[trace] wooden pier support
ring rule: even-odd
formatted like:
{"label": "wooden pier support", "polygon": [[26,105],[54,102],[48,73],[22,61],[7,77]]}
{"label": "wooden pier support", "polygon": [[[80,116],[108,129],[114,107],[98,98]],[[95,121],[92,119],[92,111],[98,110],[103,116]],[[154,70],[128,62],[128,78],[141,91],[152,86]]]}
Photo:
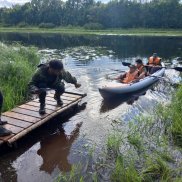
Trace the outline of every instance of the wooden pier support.
{"label": "wooden pier support", "polygon": [[7,123],[9,124],[4,125],[5,128],[12,131],[12,134],[8,136],[4,137],[0,137],[0,146],[4,143],[11,144],[24,136],[36,128],[40,126],[59,114],[62,113],[76,105],[80,102],[82,98],[86,96],[86,94],[82,94],[69,92],[65,92],[61,97],[63,102],[63,106],[59,107],[57,106],[57,102],[53,99],[54,94],[55,93],[51,92],[47,95],[46,100],[46,114],[44,115],[40,115],[38,111],[39,111],[39,107],[40,105],[38,99],[33,100],[17,107],[13,109],[2,114],[2,119],[9,122]]}

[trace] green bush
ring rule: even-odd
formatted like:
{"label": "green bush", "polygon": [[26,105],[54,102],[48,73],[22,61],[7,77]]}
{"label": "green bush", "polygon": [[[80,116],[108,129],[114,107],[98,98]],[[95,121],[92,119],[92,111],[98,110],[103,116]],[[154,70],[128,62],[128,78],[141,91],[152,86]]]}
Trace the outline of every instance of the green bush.
{"label": "green bush", "polygon": [[86,29],[93,30],[99,30],[103,29],[103,25],[98,23],[88,23],[84,25],[85,30]]}
{"label": "green bush", "polygon": [[4,104],[3,111],[5,111],[10,109],[26,101],[28,97],[27,92],[27,85],[31,77],[31,76],[35,70],[37,65],[39,62],[39,58],[37,54],[37,50],[36,49],[32,47],[28,48],[23,47],[19,45],[13,46],[14,45],[8,46],[1,44],[0,47],[0,88],[3,93],[4,97]]}
{"label": "green bush", "polygon": [[39,28],[55,28],[57,26],[55,24],[51,23],[41,23],[40,25],[39,23]]}

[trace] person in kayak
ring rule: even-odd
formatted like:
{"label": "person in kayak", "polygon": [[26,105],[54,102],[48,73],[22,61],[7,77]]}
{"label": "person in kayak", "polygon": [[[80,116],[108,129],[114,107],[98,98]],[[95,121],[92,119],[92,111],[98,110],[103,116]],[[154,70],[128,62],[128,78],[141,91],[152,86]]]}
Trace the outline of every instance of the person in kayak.
{"label": "person in kayak", "polygon": [[158,57],[157,53],[153,53],[153,55],[149,58],[148,63],[147,62],[149,74],[152,74],[162,68],[160,67],[162,66],[161,63],[161,59],[162,58]]}
{"label": "person in kayak", "polygon": [[137,80],[143,79],[146,75],[147,77],[147,70],[143,63],[144,62],[140,59],[138,59],[135,61],[136,65],[136,66],[138,70],[138,76]]}
{"label": "person in kayak", "polygon": [[0,137],[7,136],[11,134],[12,132],[11,131],[6,129],[3,127],[1,126],[7,124],[7,121],[2,121],[1,118],[1,114],[3,102],[3,96],[0,90]]}
{"label": "person in kayak", "polygon": [[134,82],[137,78],[138,80],[138,71],[137,66],[131,64],[129,67],[130,68],[128,72],[127,72],[122,75],[121,75],[115,79],[122,83],[128,84]]}
{"label": "person in kayak", "polygon": [[29,83],[30,92],[33,94],[38,94],[39,97],[40,107],[39,113],[41,114],[45,114],[45,104],[46,92],[46,88],[50,88],[55,90],[55,93],[54,98],[57,102],[58,107],[63,105],[63,103],[60,97],[65,91],[64,85],[65,84],[61,81],[64,80],[68,83],[74,84],[76,88],[78,88],[82,85],[78,83],[77,82],[76,78],[72,76],[69,72],[65,71],[63,65],[61,61],[57,60],[51,60],[49,63],[45,64],[40,64],[38,67],[38,69],[34,75]]}

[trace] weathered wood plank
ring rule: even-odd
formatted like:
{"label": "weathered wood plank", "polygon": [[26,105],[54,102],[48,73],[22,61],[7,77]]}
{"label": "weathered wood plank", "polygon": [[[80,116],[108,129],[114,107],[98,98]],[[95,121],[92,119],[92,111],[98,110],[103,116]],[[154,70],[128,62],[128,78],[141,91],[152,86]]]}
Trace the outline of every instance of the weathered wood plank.
{"label": "weathered wood plank", "polygon": [[31,131],[49,120],[55,116],[61,113],[77,104],[82,99],[83,95],[79,94],[69,93],[64,93],[61,97],[64,103],[62,107],[57,107],[57,102],[56,102],[53,97],[55,95],[51,93],[47,95],[46,100],[46,110],[47,114],[43,115],[38,114],[40,104],[38,99],[36,99],[20,106],[19,106],[11,111],[3,113],[2,115],[2,119],[8,121],[8,123],[4,127],[7,129],[12,131],[14,133],[9,136],[4,137],[0,137],[0,145],[4,142],[12,143],[25,135]]}
{"label": "weathered wood plank", "polygon": [[35,123],[40,120],[40,118],[36,118],[31,116],[28,116],[21,114],[9,111],[10,112],[6,112],[1,115],[6,116],[13,118],[20,119],[18,120],[23,120],[28,122]]}
{"label": "weathered wood plank", "polygon": [[24,130],[24,128],[19,127],[8,124],[7,124],[3,126],[5,128],[11,131],[12,131],[13,134],[16,134]]}
{"label": "weathered wood plank", "polygon": [[1,146],[4,142],[5,141],[0,140],[0,144]]}
{"label": "weathered wood plank", "polygon": [[32,125],[33,124],[25,121],[24,121],[12,118],[4,116],[2,116],[2,118],[3,120],[9,122],[7,123],[15,126],[23,127],[21,128],[26,128]]}
{"label": "weathered wood plank", "polygon": [[[40,107],[40,104],[38,100],[37,101],[33,100],[35,101],[28,102],[27,105],[35,106],[36,107]],[[53,111],[59,109],[55,106],[54,106],[46,104],[46,107],[44,108],[52,110]]]}
{"label": "weathered wood plank", "polygon": [[63,93],[63,96],[76,98],[82,98],[82,96],[81,95],[77,95],[68,93]]}
{"label": "weathered wood plank", "polygon": [[[26,109],[31,111],[35,111],[38,112],[40,107],[38,106],[33,106],[25,104],[23,105],[18,106],[18,108]],[[46,112],[49,114],[53,112],[53,110],[47,109],[46,108]]]}
{"label": "weathered wood plank", "polygon": [[[74,101],[80,98],[79,96],[78,98],[70,97],[62,95],[61,98],[63,100]],[[54,100],[54,94],[51,94],[47,95],[46,99],[48,97],[49,98],[53,98]]]}
{"label": "weathered wood plank", "polygon": [[11,111],[18,113],[29,116],[32,116],[38,118],[45,118],[48,114],[46,109],[46,114],[42,115],[39,114],[39,112],[27,110],[28,109],[17,108],[15,108]]}
{"label": "weathered wood plank", "polygon": [[[64,104],[68,104],[72,102],[77,100],[78,99],[67,100],[63,98],[61,98]],[[46,101],[54,101],[55,103],[55,99],[52,97],[48,97],[50,96],[46,97]]]}
{"label": "weathered wood plank", "polygon": [[58,108],[60,109],[56,111],[49,115],[45,118],[36,123],[29,127],[25,130],[24,130],[8,140],[8,143],[12,143],[25,135],[34,129],[38,127],[52,118],[57,115],[63,112],[69,108],[73,107],[74,105],[79,104],[77,103],[81,100],[77,100],[79,101],[74,102],[69,105],[64,107],[65,108]]}
{"label": "weathered wood plank", "polygon": [[0,136],[0,140],[4,141],[5,142],[6,142],[10,139],[16,135],[14,134],[10,134],[12,135],[1,137]]}
{"label": "weathered wood plank", "polygon": [[[58,109],[61,107],[58,106],[57,106],[57,102],[53,99],[47,97],[46,100],[46,107],[47,105],[56,106],[56,107],[54,110],[58,110],[56,109],[57,107]],[[74,101],[69,101],[63,100],[63,104],[62,108],[63,107],[73,102]],[[33,101],[39,103],[39,100],[37,99]]]}

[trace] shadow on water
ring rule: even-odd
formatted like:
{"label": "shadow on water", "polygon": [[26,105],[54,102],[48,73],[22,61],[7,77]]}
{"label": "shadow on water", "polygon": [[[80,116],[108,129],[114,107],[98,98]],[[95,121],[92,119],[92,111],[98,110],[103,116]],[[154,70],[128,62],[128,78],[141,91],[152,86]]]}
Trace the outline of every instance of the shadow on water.
{"label": "shadow on water", "polygon": [[114,97],[113,98],[103,99],[101,104],[100,113],[104,113],[114,109],[120,105],[126,102],[128,105],[132,105],[133,103],[139,99],[139,97],[145,95],[147,90],[152,86],[148,87],[137,92],[129,94],[125,94],[124,96],[120,96]]}
{"label": "shadow on water", "polygon": [[79,132],[80,128],[82,125],[82,123],[78,123],[76,126],[76,128],[71,132],[69,136],[65,135],[65,134],[64,130],[60,131],[57,133],[51,136],[47,139],[43,139],[40,143],[40,148],[37,152],[38,155],[42,157],[43,161],[42,165],[40,167],[40,171],[44,171],[50,174],[54,171],[55,167],[58,167],[60,171],[62,171],[67,172],[71,170],[71,165],[68,160],[68,157],[70,149],[73,143],[77,138],[79,136]]}

